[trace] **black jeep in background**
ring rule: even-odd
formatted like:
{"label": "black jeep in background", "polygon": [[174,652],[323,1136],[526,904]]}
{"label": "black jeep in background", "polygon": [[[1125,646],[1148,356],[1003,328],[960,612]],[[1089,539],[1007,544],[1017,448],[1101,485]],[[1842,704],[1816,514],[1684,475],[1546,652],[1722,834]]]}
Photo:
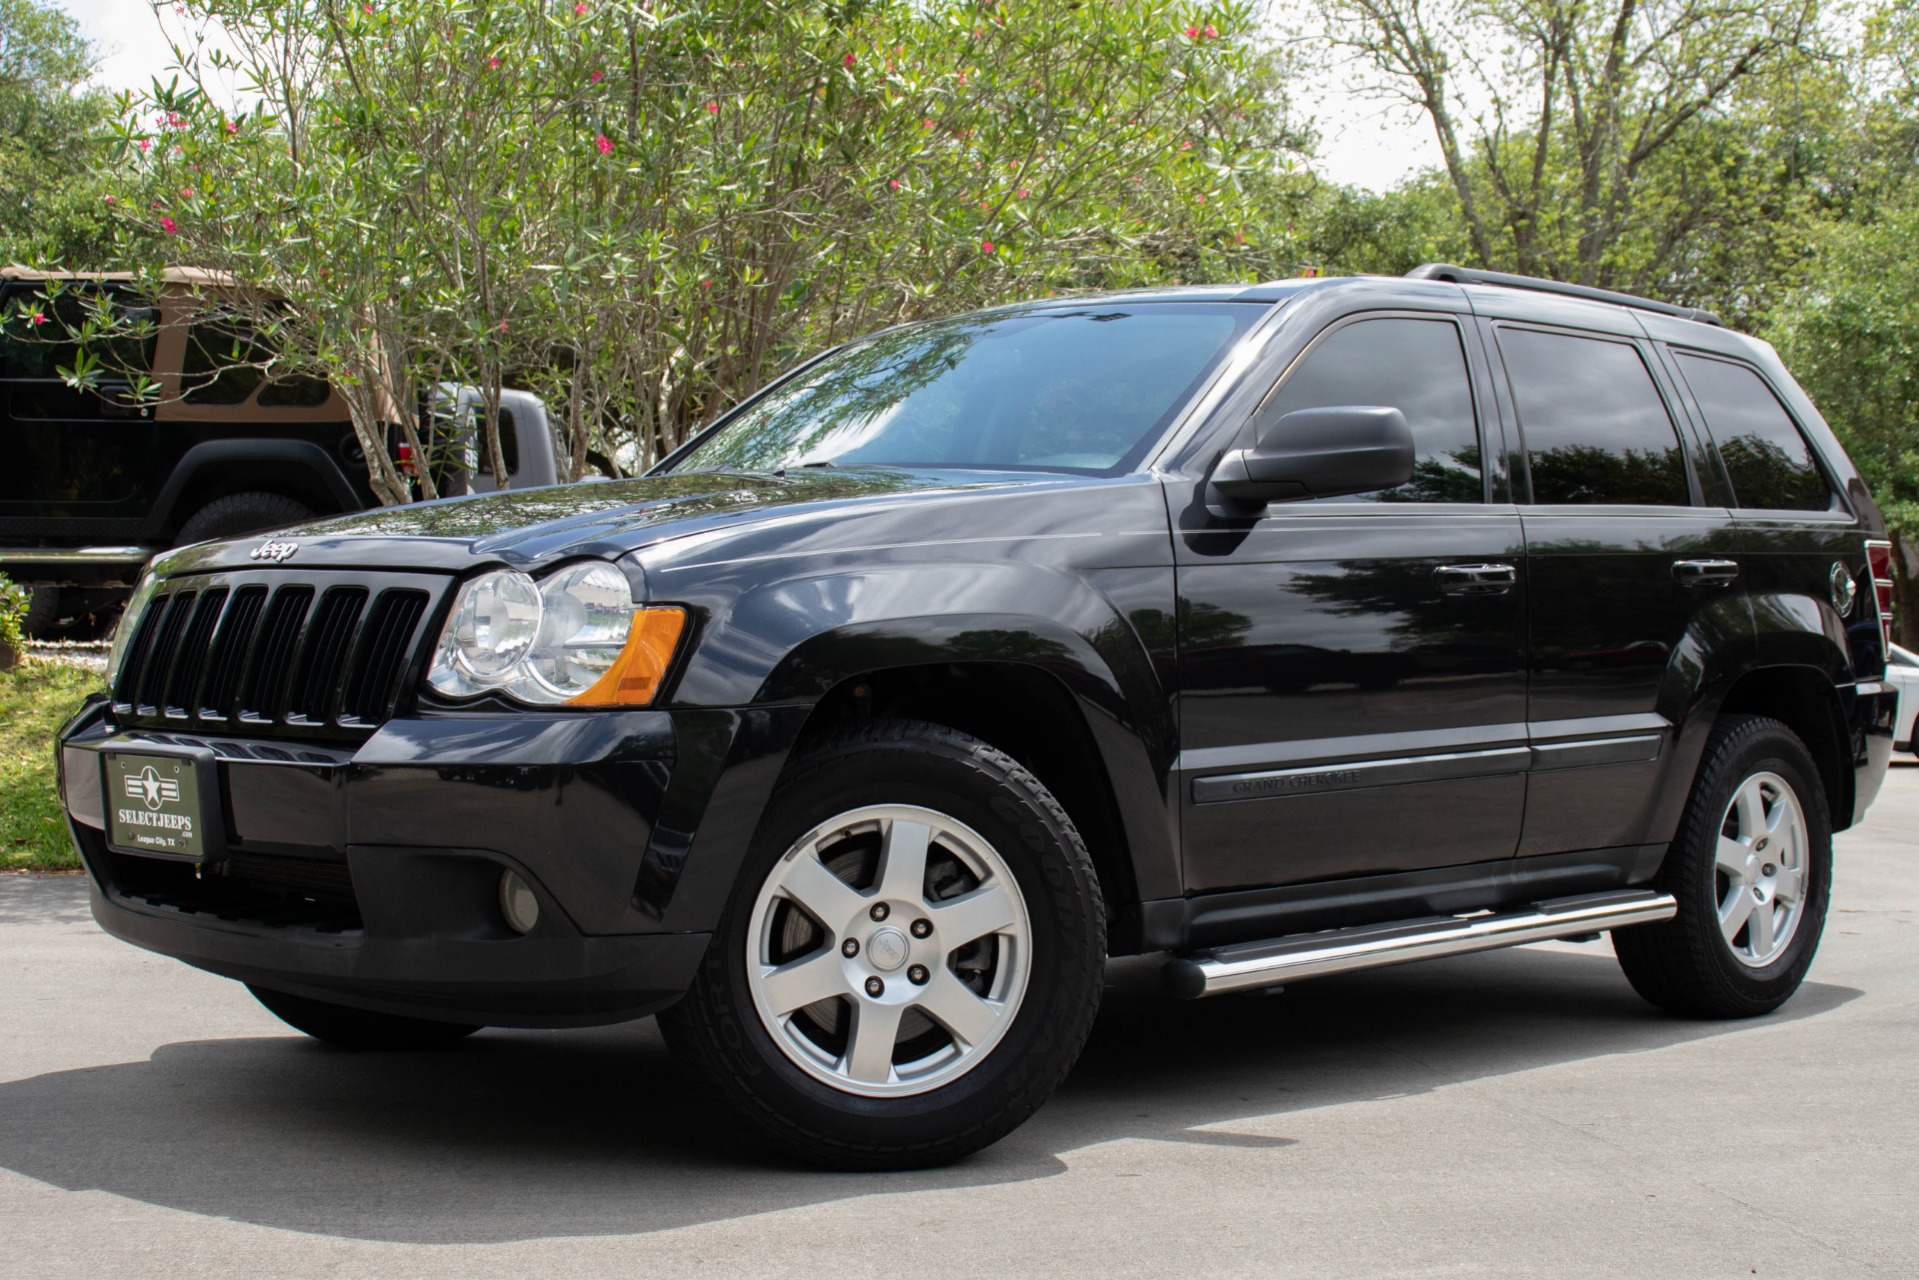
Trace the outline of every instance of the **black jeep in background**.
{"label": "black jeep in background", "polygon": [[1194,998],[1408,960],[1608,931],[1629,980],[1652,1003],[1687,1017],[1759,1016],[1788,1000],[1811,966],[1829,904],[1833,833],[1857,821],[1877,794],[1891,749],[1889,550],[1878,511],[1829,429],[1770,349],[1699,314],[1623,296],[1436,266],[1406,279],[1357,278],[1051,300],[879,333],[794,370],[638,480],[426,504],[177,551],[155,562],[116,637],[109,687],[62,732],[62,795],[105,930],[239,981],[293,1027],[348,1047],[443,1046],[484,1026],[587,1026],[659,1013],[672,1046],[761,1134],[807,1161],[869,1169],[944,1161],[988,1145],[1033,1113],[1070,1069],[1096,1015],[1107,956],[1161,953],[1172,992]]}
{"label": "black jeep in background", "polygon": [[[235,327],[208,313],[193,293],[210,279],[202,272],[170,270],[158,299],[133,293],[128,280],[61,276],[71,287],[50,301],[43,293],[50,274],[0,267],[0,333],[0,431],[9,463],[0,473],[0,571],[32,590],[26,624],[28,635],[49,635],[63,622],[114,614],[150,558],[160,550],[213,538],[228,538],[378,505],[367,480],[366,460],[340,396],[323,379],[294,375],[271,378],[234,360]],[[74,346],[40,336],[76,332],[85,316],[80,290],[107,293],[155,316],[155,335],[142,350],[115,350],[106,363],[113,372],[98,390],[71,389],[57,371],[74,366]],[[510,418],[541,412],[534,397],[515,392],[503,419],[510,469],[518,484],[553,483],[553,460],[543,432],[527,432],[528,466],[522,468]],[[161,392],[155,403],[135,403],[124,371],[149,369]],[[475,490],[491,489],[490,477],[476,472]],[[44,317],[39,326],[24,322],[34,312]]]}

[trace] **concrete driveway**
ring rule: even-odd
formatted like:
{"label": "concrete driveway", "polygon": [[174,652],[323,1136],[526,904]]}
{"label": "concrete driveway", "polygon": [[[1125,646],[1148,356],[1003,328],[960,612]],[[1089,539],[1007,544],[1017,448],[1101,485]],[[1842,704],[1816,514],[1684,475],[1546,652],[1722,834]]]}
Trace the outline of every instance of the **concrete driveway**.
{"label": "concrete driveway", "polygon": [[806,1274],[834,1279],[994,1273],[1121,1275],[1207,1274],[1796,1276],[1919,1272],[1919,767],[1900,767],[1866,827],[1840,837],[1835,910],[1809,984],[1781,1013],[1759,1022],[1706,1024],[1665,1017],[1636,999],[1603,944],[1554,944],[1304,984],[1283,995],[1180,1004],[1160,996],[1150,965],[1117,966],[1094,1040],[1065,1090],[1022,1131],[958,1167],[918,1174],[826,1176],[771,1165],[689,1095],[650,1022],[587,1032],[485,1032],[450,1053],[415,1057],[337,1053],[293,1035],[232,984],[108,940],[92,926],[79,880],[0,878],[0,1274],[248,1276]]}

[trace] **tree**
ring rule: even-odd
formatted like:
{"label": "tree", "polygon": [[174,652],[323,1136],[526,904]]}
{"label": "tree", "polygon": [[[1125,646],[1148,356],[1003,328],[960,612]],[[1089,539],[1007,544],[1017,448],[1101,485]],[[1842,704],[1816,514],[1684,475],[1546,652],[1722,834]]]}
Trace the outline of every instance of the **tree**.
{"label": "tree", "polygon": [[1771,110],[1819,67],[1821,54],[1817,0],[1448,0],[1319,0],[1334,47],[1376,73],[1380,88],[1423,112],[1437,137],[1471,259],[1478,265],[1639,292],[1698,296],[1702,283],[1726,291],[1768,282],[1794,252],[1774,234],[1787,220],[1781,204],[1793,194],[1790,137]]}
{"label": "tree", "polygon": [[[558,410],[574,475],[596,454],[642,468],[797,358],[880,325],[1003,299],[1098,286],[1242,276],[1275,245],[1248,243],[1249,185],[1269,181],[1290,138],[1248,7],[1226,2],[1195,11],[1161,0],[878,0],[860,5],[662,0],[352,3],[335,0],[191,0],[190,13],[224,28],[236,53],[179,49],[180,77],[128,103],[117,208],[149,274],[163,258],[206,266],[227,284],[206,306],[231,313],[287,365],[328,375],[346,392],[381,495],[396,501],[405,487],[385,462],[384,430],[439,379],[476,382],[492,397],[508,375],[533,384]],[[237,78],[258,105],[230,115],[205,88],[214,75]],[[499,461],[491,413],[485,448]]]}
{"label": "tree", "polygon": [[91,69],[91,52],[72,19],[56,7],[36,0],[0,0],[0,262],[61,261],[80,266],[102,266],[113,240],[101,198],[104,191],[97,174],[113,103],[108,95],[85,85]]}

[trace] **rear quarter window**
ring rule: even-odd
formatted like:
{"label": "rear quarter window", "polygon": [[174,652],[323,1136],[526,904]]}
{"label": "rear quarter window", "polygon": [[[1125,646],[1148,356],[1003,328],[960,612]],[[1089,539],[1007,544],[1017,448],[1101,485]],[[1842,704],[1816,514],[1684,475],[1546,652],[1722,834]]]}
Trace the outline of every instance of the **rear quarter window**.
{"label": "rear quarter window", "polygon": [[1734,362],[1675,351],[1675,359],[1695,397],[1731,482],[1737,508],[1760,510],[1827,511],[1834,506],[1834,494],[1797,424],[1757,372]]}

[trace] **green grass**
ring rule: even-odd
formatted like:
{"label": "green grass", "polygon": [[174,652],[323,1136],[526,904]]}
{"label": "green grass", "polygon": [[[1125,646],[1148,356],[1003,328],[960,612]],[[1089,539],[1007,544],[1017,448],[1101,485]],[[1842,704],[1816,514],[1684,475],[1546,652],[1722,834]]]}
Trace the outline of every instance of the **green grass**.
{"label": "green grass", "polygon": [[53,740],[58,728],[72,715],[86,694],[102,687],[101,677],[91,671],[61,663],[28,659],[0,674],[0,871],[69,871],[81,869],[57,798]]}

